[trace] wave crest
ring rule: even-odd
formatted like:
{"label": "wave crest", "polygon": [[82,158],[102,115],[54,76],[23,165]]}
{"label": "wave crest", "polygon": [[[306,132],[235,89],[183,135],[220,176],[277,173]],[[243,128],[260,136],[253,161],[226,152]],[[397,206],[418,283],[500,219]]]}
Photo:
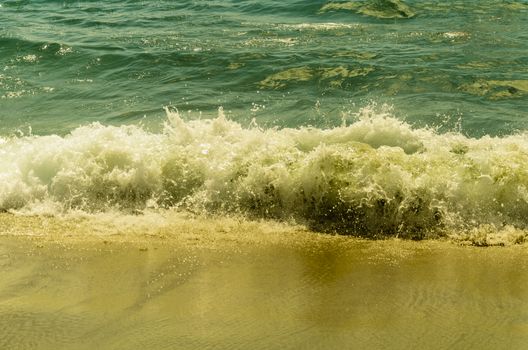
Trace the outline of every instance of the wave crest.
{"label": "wave crest", "polygon": [[74,211],[99,212],[117,210],[128,213],[165,208],[202,213],[235,213],[254,218],[269,218],[302,222],[318,230],[357,234],[366,236],[389,235],[420,237],[453,229],[472,229],[485,225],[526,229],[528,222],[528,145],[525,134],[475,139],[456,133],[440,134],[430,129],[415,128],[393,116],[389,110],[367,107],[361,111],[354,123],[331,129],[304,128],[278,129],[244,128],[236,122],[227,120],[220,109],[217,119],[184,121],[177,112],[167,110],[167,120],[162,133],[152,133],[139,126],[106,126],[96,123],[75,129],[67,136],[26,136],[0,140],[0,210],[7,211],[54,214]]}

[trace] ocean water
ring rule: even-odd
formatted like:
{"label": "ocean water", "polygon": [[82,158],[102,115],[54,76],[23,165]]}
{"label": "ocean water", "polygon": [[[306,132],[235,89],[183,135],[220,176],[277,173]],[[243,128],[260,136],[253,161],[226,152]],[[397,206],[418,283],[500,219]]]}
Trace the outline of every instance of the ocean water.
{"label": "ocean water", "polygon": [[0,0],[0,349],[8,349],[388,349],[525,349],[528,340],[527,275],[528,223],[528,1],[498,0],[281,0],[75,1],[67,0]]}
{"label": "ocean water", "polygon": [[304,225],[313,230],[375,237],[387,235],[414,238],[451,236],[482,245],[524,242],[528,223],[528,1],[398,1],[394,0],[322,1],[187,1],[5,1],[0,1],[0,210],[18,215],[36,214],[53,216],[76,215],[169,216],[187,212],[206,218],[236,216],[252,220],[271,220]]}

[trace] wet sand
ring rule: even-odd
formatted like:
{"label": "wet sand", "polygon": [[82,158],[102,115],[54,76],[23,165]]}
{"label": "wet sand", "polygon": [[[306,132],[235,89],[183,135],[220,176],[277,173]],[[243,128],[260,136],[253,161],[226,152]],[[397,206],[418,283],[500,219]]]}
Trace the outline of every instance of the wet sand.
{"label": "wet sand", "polygon": [[528,342],[528,249],[524,246],[475,248],[439,241],[414,242],[397,240],[371,241],[302,232],[275,235],[271,233],[256,240],[249,234],[211,232],[207,235],[139,236],[114,235],[105,237],[87,237],[71,236],[58,238],[4,235],[0,237],[0,349],[339,349],[525,349]]}

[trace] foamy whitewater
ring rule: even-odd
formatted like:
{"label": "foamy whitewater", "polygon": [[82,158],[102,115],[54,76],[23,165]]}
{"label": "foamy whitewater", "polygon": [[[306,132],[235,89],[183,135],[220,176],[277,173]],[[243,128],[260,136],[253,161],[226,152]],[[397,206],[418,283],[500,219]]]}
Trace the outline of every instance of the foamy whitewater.
{"label": "foamy whitewater", "polygon": [[205,221],[231,218],[305,226],[312,230],[369,237],[395,236],[409,238],[450,237],[482,245],[524,242],[528,231],[528,140],[527,136],[528,84],[526,46],[528,3],[524,1],[370,1],[240,1],[116,2],[1,2],[0,14],[0,210],[22,219],[30,214],[72,219],[76,216],[113,215],[117,220],[149,223],[187,214]]}
{"label": "foamy whitewater", "polygon": [[394,117],[389,110],[364,108],[351,124],[329,129],[306,128],[262,129],[257,126],[246,128],[226,119],[221,110],[217,119],[184,122],[176,111],[167,110],[167,121],[162,133],[149,132],[139,126],[106,126],[96,123],[78,128],[65,136],[27,136],[2,139],[0,147],[0,209],[15,213],[52,215],[82,211],[90,213],[116,211],[126,214],[165,209],[171,209],[205,215],[235,214],[256,219],[274,219],[305,224],[316,230],[370,236],[394,235],[416,238],[483,227],[518,229],[516,240],[522,240],[527,227],[528,199],[528,145],[525,134],[497,137],[468,138],[458,133],[439,134],[431,129],[414,128]]}

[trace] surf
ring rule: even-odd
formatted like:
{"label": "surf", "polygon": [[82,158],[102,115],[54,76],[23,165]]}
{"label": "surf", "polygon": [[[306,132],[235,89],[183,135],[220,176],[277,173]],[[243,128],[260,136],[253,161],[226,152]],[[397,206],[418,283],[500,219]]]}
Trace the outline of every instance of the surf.
{"label": "surf", "polygon": [[60,215],[76,212],[94,213],[117,212],[127,215],[140,215],[145,212],[166,210],[220,216],[236,215],[252,220],[296,221],[313,230],[358,235],[367,237],[392,236],[415,238],[444,235],[448,232],[510,229],[523,235],[527,227],[528,199],[528,145],[525,132],[501,137],[471,138],[457,132],[440,133],[432,128],[417,128],[396,117],[390,108],[369,106],[360,110],[349,124],[327,129],[311,127],[289,128],[261,128],[255,123],[248,127],[227,119],[221,108],[216,119],[184,120],[177,111],[166,109],[167,118],[160,133],[149,131],[140,125],[111,126],[94,123],[77,128],[64,136],[13,136],[0,139],[0,210],[21,215]]}

